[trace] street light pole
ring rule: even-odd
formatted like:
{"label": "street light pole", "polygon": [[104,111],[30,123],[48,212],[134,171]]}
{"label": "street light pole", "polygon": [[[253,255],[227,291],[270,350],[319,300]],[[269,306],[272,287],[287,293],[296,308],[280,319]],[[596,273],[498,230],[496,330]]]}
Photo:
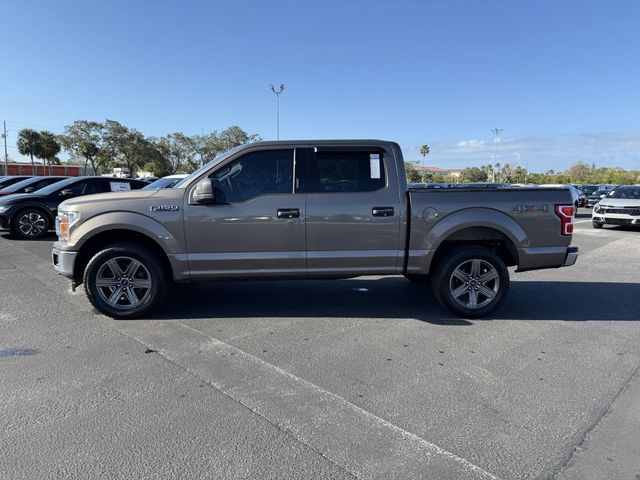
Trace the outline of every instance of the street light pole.
{"label": "street light pole", "polygon": [[4,140],[4,175],[9,175],[8,172],[8,163],[7,142],[7,136],[6,125],[6,121],[3,121],[3,132],[4,132],[2,136]]}
{"label": "street light pole", "polygon": [[[497,157],[497,152],[499,137],[503,130],[504,129],[495,128],[491,130],[493,134],[494,133],[495,137],[494,141],[495,145],[494,154],[494,166],[498,164],[496,163]],[[493,181],[495,182],[495,171]]]}
{"label": "street light pole", "polygon": [[276,96],[276,114],[277,136],[277,140],[279,140],[279,98],[280,96],[283,92],[285,88],[285,84],[281,84],[279,90],[276,90],[273,84],[269,84],[272,91]]}

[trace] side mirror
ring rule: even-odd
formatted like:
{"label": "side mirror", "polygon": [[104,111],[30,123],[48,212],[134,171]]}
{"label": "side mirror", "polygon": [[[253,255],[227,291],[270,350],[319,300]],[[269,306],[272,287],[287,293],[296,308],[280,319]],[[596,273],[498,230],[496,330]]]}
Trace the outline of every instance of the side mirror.
{"label": "side mirror", "polygon": [[69,189],[64,189],[58,194],[61,196],[65,197],[69,197],[73,195],[73,190]]}
{"label": "side mirror", "polygon": [[199,204],[206,205],[215,204],[215,197],[212,185],[211,179],[207,178],[199,182],[194,189],[193,196],[194,201]]}

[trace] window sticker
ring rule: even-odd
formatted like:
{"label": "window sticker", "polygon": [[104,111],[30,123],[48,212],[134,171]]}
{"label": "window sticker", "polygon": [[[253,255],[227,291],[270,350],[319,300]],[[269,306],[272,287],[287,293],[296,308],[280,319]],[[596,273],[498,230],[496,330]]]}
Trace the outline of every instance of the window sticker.
{"label": "window sticker", "polygon": [[380,154],[370,154],[370,179],[380,179],[381,177]]}
{"label": "window sticker", "polygon": [[127,191],[131,190],[131,185],[127,182],[110,182],[110,187],[112,192]]}

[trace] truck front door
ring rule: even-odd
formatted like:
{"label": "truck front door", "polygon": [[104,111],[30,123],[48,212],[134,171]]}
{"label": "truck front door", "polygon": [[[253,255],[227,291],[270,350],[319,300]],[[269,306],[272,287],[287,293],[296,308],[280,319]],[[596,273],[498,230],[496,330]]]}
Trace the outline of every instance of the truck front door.
{"label": "truck front door", "polygon": [[215,195],[215,204],[205,205],[194,202],[192,193],[185,196],[185,233],[190,270],[193,278],[296,275],[304,275],[306,271],[305,248],[305,196],[294,192],[294,150],[279,148],[249,152],[220,167],[209,176]]}

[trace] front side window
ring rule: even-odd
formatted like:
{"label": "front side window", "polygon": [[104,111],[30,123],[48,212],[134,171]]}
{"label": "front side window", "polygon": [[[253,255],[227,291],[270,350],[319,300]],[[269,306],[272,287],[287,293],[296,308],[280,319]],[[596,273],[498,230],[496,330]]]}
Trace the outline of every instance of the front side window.
{"label": "front side window", "polygon": [[347,151],[315,152],[309,151],[306,157],[307,164],[305,190],[312,193],[347,192],[369,192],[382,189],[386,184],[385,173],[383,165],[382,152],[368,152],[364,151],[352,152]]}
{"label": "front side window", "polygon": [[293,193],[293,149],[280,149],[278,150],[265,150],[248,153],[220,169],[210,176],[213,186],[216,191],[216,203],[234,203],[243,202],[262,195],[270,194]]}

